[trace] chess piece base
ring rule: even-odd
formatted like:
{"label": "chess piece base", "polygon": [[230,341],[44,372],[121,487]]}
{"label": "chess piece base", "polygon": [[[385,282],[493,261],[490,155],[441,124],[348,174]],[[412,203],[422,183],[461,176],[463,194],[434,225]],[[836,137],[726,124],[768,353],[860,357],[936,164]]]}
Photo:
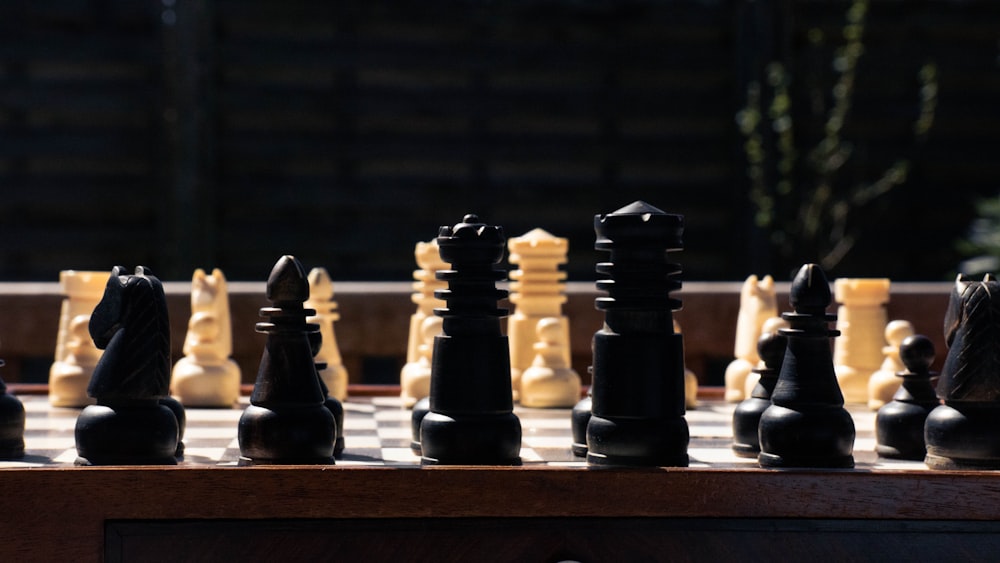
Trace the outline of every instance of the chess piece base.
{"label": "chess piece base", "polygon": [[924,460],[926,453],[924,434],[924,427],[929,410],[921,405],[894,401],[888,403],[879,410],[876,419],[876,453],[881,457],[895,459]]}
{"label": "chess piece base", "polygon": [[758,458],[761,467],[779,468],[786,467],[817,468],[850,468],[854,466],[853,449],[855,430],[853,420],[848,412],[840,406],[804,411],[796,411],[773,403],[761,416],[759,430],[761,452]]}
{"label": "chess piece base", "polygon": [[333,450],[336,437],[335,421],[332,413],[322,404],[304,407],[293,407],[275,410],[252,404],[246,408],[238,423],[238,434],[241,456],[247,459],[246,465],[334,464]]}
{"label": "chess piece base", "polygon": [[572,448],[573,454],[578,457],[586,457],[588,448],[586,443],[587,439],[587,427],[591,417],[592,397],[588,395],[577,403],[571,412]]}
{"label": "chess piece base", "polygon": [[519,418],[512,413],[463,415],[459,414],[448,415],[431,411],[423,419],[420,426],[421,464],[429,465],[520,465],[521,429]]}
{"label": "chess piece base", "polygon": [[179,440],[179,430],[177,418],[169,408],[154,401],[138,401],[125,405],[91,405],[84,408],[76,422],[75,435],[78,457],[75,465],[177,465],[175,454]]}
{"label": "chess piece base", "polygon": [[174,367],[171,383],[172,394],[184,405],[188,407],[211,408],[230,408],[238,401],[241,377],[239,366],[231,359],[216,365],[202,365],[197,363],[189,356],[180,359]]}
{"label": "chess piece base", "polygon": [[550,368],[533,366],[523,372],[520,383],[520,404],[525,407],[532,408],[564,408],[574,406],[579,400],[581,388],[581,382],[579,376],[570,369],[555,370]]}
{"label": "chess piece base", "polygon": [[925,424],[925,436],[927,448],[926,464],[932,469],[948,470],[953,469],[1000,469],[1000,435],[995,431],[1000,425],[1000,408],[991,403],[964,403],[960,404],[947,402],[931,410]]}
{"label": "chess piece base", "polygon": [[641,466],[686,467],[690,464],[687,449],[689,441],[689,431],[686,421],[683,417],[648,419],[617,418],[613,419],[592,415],[587,427],[587,462],[592,465],[609,466]]}
{"label": "chess piece base", "polygon": [[733,418],[733,430],[734,442],[731,449],[737,456],[747,458],[757,458],[760,451],[759,430],[760,419],[763,413],[771,404],[771,400],[752,397],[741,402],[734,411]]}
{"label": "chess piece base", "polygon": [[49,402],[54,407],[81,408],[95,403],[94,399],[88,396],[86,390],[93,372],[93,367],[87,368],[78,365],[61,362],[55,362],[51,369],[49,383]]}
{"label": "chess piece base", "polygon": [[425,397],[414,404],[412,409],[411,420],[411,425],[412,439],[410,447],[412,452],[416,455],[421,455],[422,449],[420,441],[420,430],[423,419],[429,412],[429,398]]}
{"label": "chess piece base", "polygon": [[746,391],[747,383],[746,381],[754,366],[750,361],[738,357],[727,366],[724,377],[725,383],[725,392],[724,399],[728,402],[738,402],[744,399],[750,395]]}

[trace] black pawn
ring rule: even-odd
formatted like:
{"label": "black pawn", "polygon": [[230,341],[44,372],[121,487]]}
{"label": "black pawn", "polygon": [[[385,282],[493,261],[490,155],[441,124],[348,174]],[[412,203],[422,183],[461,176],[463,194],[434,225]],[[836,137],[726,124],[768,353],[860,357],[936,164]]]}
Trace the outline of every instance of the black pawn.
{"label": "black pawn", "polygon": [[903,380],[901,386],[893,396],[893,400],[880,408],[876,417],[876,451],[880,457],[914,460],[924,460],[926,453],[924,434],[925,421],[930,411],[940,404],[930,380],[935,375],[929,371],[935,357],[935,351],[932,341],[923,335],[913,335],[904,339],[900,345],[900,357],[907,370],[896,374]]}
{"label": "black pawn", "polygon": [[[330,411],[334,418],[336,428],[334,446],[334,455],[335,459],[341,459],[345,447],[345,443],[343,431],[344,419],[344,408],[342,402],[337,398],[330,396],[328,387],[320,376],[319,383],[324,398],[324,406]],[[309,334],[310,346],[314,359],[320,350],[322,343],[322,332],[318,331]],[[314,362],[315,368],[318,374],[328,367],[325,362]]]}
{"label": "black pawn", "polygon": [[314,314],[313,310],[304,308],[303,303],[309,296],[309,287],[305,271],[297,259],[286,255],[279,259],[272,270],[267,282],[267,298],[274,306],[261,308],[260,316],[269,320],[257,323],[256,329],[267,337],[250,404],[241,416],[238,427],[238,435],[241,454],[239,465],[300,464],[332,464],[336,430],[333,414],[326,408],[313,357],[309,334],[319,331],[317,325],[305,322],[307,317]]}
{"label": "black pawn", "polygon": [[96,346],[104,352],[95,369],[88,387],[88,395],[96,399],[96,404],[85,407],[76,421],[75,436],[79,465],[118,465],[175,464],[180,435],[178,418],[165,403],[168,397],[171,366],[170,355],[170,333],[165,296],[161,282],[143,267],[137,267],[134,274],[127,274],[124,268],[117,266],[111,272],[102,299],[91,315],[89,330]]}
{"label": "black pawn", "polygon": [[[10,460],[24,458],[24,435],[26,415],[24,407],[20,400],[8,393],[6,384],[0,378],[0,460]],[[0,366],[4,366],[4,362],[0,360]]]}
{"label": "black pawn", "polygon": [[454,269],[436,272],[437,278],[448,282],[448,289],[435,291],[435,296],[446,301],[448,307],[435,310],[435,314],[443,317],[442,334],[435,338],[428,412],[419,425],[422,464],[520,465],[521,428],[519,419],[513,413],[508,340],[501,332],[500,319],[507,311],[497,308],[497,302],[508,293],[494,285],[506,275],[493,267],[502,259],[505,240],[501,227],[484,225],[475,215],[466,215],[462,222],[452,227],[441,227],[437,241],[442,259]]}
{"label": "black pawn", "polygon": [[781,316],[790,323],[790,328],[778,331],[787,338],[787,346],[778,381],[772,394],[772,405],[765,410],[760,419],[759,432],[761,451],[758,458],[761,467],[836,468],[849,468],[854,466],[853,450],[855,435],[853,419],[843,405],[843,397],[836,378],[833,365],[830,338],[839,335],[839,331],[829,329],[828,324],[837,318],[825,312],[832,299],[827,277],[818,265],[806,264],[800,270],[791,284],[790,303],[794,311]]}
{"label": "black pawn", "polygon": [[587,426],[587,462],[593,465],[644,466],[688,466],[689,431],[685,417],[683,337],[674,332],[673,311],[681,309],[681,302],[669,294],[682,286],[677,278],[681,266],[668,261],[668,252],[682,249],[683,216],[666,213],[642,201],[637,201],[612,213],[595,217],[596,249],[610,252],[610,261],[597,264],[597,272],[607,278],[597,281],[597,288],[608,292],[608,296],[596,299],[597,308],[604,311],[604,327],[593,336],[592,389],[591,417]]}
{"label": "black pawn", "polygon": [[926,456],[925,462],[931,469],[1000,469],[1000,359],[1000,283],[989,275],[980,282],[961,277],[956,281],[945,317],[945,339],[949,347],[935,393],[944,402],[929,413],[925,425]]}
{"label": "black pawn", "polygon": [[761,368],[755,368],[753,372],[759,374],[760,378],[750,397],[738,404],[733,414],[733,429],[734,441],[732,447],[735,454],[740,457],[758,457],[760,451],[759,424],[762,414],[771,404],[771,396],[778,379],[788,339],[779,333],[765,333],[760,337],[757,347],[758,353],[765,366]]}

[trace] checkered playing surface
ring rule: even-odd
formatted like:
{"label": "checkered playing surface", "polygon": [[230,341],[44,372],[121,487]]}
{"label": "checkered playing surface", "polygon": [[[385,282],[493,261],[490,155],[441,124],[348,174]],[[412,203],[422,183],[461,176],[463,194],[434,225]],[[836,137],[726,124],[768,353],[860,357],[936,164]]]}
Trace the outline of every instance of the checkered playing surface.
{"label": "checkered playing surface", "polygon": [[[345,404],[345,452],[338,466],[419,466],[419,458],[410,451],[410,411],[402,408],[397,397],[352,397]],[[46,396],[21,396],[27,412],[26,433],[26,457],[20,461],[0,462],[0,467],[72,466],[75,459],[74,426],[79,410],[50,407]],[[187,409],[187,425],[184,440],[187,449],[181,465],[236,465],[239,452],[236,430],[239,418],[248,400],[244,396],[238,409]],[[689,454],[693,468],[757,468],[756,460],[738,458],[730,451],[733,404],[706,401],[686,414],[691,436]],[[521,454],[524,465],[585,467],[586,463],[571,453],[569,409],[529,409],[517,407],[516,412],[521,420],[523,439]],[[874,450],[874,413],[859,405],[850,407],[856,426],[855,458],[858,469],[925,469],[924,463],[877,459]]]}

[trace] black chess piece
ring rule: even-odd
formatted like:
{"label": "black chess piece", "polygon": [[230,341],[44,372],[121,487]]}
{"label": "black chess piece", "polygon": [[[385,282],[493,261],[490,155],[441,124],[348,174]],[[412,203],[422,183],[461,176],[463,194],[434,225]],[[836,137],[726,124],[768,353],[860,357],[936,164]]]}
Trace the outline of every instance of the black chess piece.
{"label": "black chess piece", "polygon": [[416,455],[422,455],[422,448],[420,442],[420,429],[423,419],[430,410],[430,397],[424,397],[416,402],[412,408],[411,421],[411,426],[412,438],[410,447],[412,452]]}
{"label": "black chess piece", "polygon": [[95,369],[88,387],[88,395],[96,399],[96,404],[85,407],[77,419],[75,434],[79,465],[118,465],[175,464],[180,433],[177,415],[161,402],[168,397],[171,367],[170,356],[170,330],[165,297],[161,282],[142,266],[136,268],[134,275],[127,274],[124,268],[117,266],[112,271],[101,300],[91,315],[89,330],[96,346],[105,350]]}
{"label": "black chess piece", "polygon": [[309,295],[309,287],[305,270],[296,258],[287,255],[280,258],[273,268],[267,282],[266,297],[274,306],[260,309],[260,316],[269,320],[257,323],[256,330],[267,336],[250,404],[241,416],[238,427],[238,436],[241,454],[239,465],[320,464],[332,464],[336,432],[334,416],[325,406],[319,377],[315,367],[309,335],[318,331],[318,325],[306,322],[306,318],[316,312],[303,306]]}
{"label": "black chess piece", "polygon": [[437,278],[448,282],[448,289],[435,291],[435,296],[446,301],[448,307],[436,309],[435,314],[443,317],[442,334],[435,338],[428,411],[420,424],[420,443],[423,464],[520,465],[521,430],[520,421],[513,412],[508,339],[501,331],[500,318],[506,315],[506,310],[497,308],[497,302],[508,293],[494,285],[506,275],[493,267],[502,259],[505,241],[501,227],[485,225],[474,215],[466,215],[462,222],[452,227],[441,227],[437,241],[441,258],[453,268],[437,272]]}
{"label": "black chess piece", "polygon": [[[319,383],[324,398],[324,406],[330,411],[334,418],[336,428],[334,446],[334,459],[341,459],[345,447],[345,443],[343,431],[344,417],[344,408],[342,402],[338,399],[330,395],[328,387],[320,376]],[[322,344],[322,334],[319,330],[308,335],[311,349],[314,359],[319,352]],[[324,362],[314,362],[315,368],[318,373],[322,372],[328,365]]]}
{"label": "black chess piece", "polygon": [[573,443],[571,448],[574,455],[578,457],[586,457],[588,449],[586,440],[587,434],[587,429],[592,413],[592,393],[588,391],[587,396],[580,400],[573,408],[571,412],[571,430]]}
{"label": "black chess piece", "polygon": [[853,450],[855,435],[853,419],[846,409],[833,367],[830,338],[839,335],[839,331],[829,329],[828,324],[837,318],[825,311],[832,301],[829,284],[823,270],[816,264],[807,264],[800,269],[791,285],[790,303],[794,311],[781,316],[790,323],[790,328],[778,330],[788,341],[778,380],[771,397],[772,403],[761,416],[759,427],[760,451],[758,459],[761,467],[836,468],[849,468],[854,466]]}
{"label": "black chess piece", "polygon": [[[24,458],[24,436],[26,415],[24,407],[20,400],[7,392],[7,387],[4,381],[0,378],[0,460],[10,460]],[[0,366],[4,365],[4,361],[0,359]]]}
{"label": "black chess piece", "polygon": [[926,453],[924,430],[926,419],[930,411],[940,404],[930,380],[935,374],[929,371],[936,355],[932,341],[923,335],[913,335],[904,339],[900,345],[900,358],[907,368],[896,375],[902,379],[901,386],[893,396],[893,400],[881,407],[876,416],[876,451],[880,457],[915,460],[924,460]]}
{"label": "black chess piece", "polygon": [[764,366],[752,370],[761,377],[749,397],[737,405],[733,415],[733,429],[734,441],[732,447],[735,454],[740,457],[757,457],[760,451],[759,424],[762,414],[771,404],[771,396],[778,379],[788,339],[781,333],[764,333],[758,341],[757,349]]}
{"label": "black chess piece", "polygon": [[989,274],[980,282],[960,276],[955,284],[945,316],[945,337],[949,348],[936,389],[937,396],[944,402],[929,413],[925,425],[925,437],[927,449],[926,464],[933,469],[1000,469],[1000,388],[1000,283]]}
{"label": "black chess piece", "polygon": [[595,217],[596,249],[610,252],[610,261],[597,264],[597,272],[608,278],[597,281],[597,288],[608,292],[608,296],[596,299],[596,307],[604,311],[605,325],[593,336],[592,393],[591,417],[587,427],[587,462],[594,465],[651,466],[687,466],[689,435],[685,412],[683,340],[681,335],[674,332],[673,313],[681,308],[681,301],[669,295],[680,288],[680,265],[668,261],[668,252],[682,249],[683,216],[666,213],[642,201],[637,201],[612,213]]}
{"label": "black chess piece", "polygon": [[169,408],[176,418],[178,425],[178,435],[177,446],[174,454],[177,459],[182,459],[185,451],[185,445],[183,440],[186,427],[186,411],[181,402],[172,396],[169,395],[158,400],[160,404]]}

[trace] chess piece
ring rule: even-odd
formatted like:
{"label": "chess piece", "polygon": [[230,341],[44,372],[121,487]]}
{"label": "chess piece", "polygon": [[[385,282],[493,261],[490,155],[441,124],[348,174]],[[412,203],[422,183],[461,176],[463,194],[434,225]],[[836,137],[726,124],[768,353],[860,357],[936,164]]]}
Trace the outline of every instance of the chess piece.
{"label": "chess piece", "polygon": [[420,441],[420,430],[422,422],[424,418],[430,410],[430,397],[428,396],[419,400],[413,405],[411,413],[411,431],[412,435],[410,449],[416,455],[420,456],[422,453],[422,449]]}
{"label": "chess piece", "polygon": [[586,457],[588,449],[587,444],[587,428],[592,412],[592,394],[589,390],[587,395],[576,404],[571,412],[571,423],[572,443],[571,448],[574,455],[578,457]]}
{"label": "chess piece", "polygon": [[[436,280],[436,272],[447,269],[449,265],[441,259],[436,239],[429,242],[418,242],[415,249],[415,258],[420,269],[413,272],[414,281],[413,286],[414,292],[411,296],[411,300],[417,305],[416,311],[411,315],[407,351],[407,361],[401,372],[401,381],[402,393],[406,392],[402,371],[413,370],[421,360],[421,347],[425,342],[422,326],[425,319],[434,317],[433,312],[435,308],[444,306],[444,302],[434,296],[435,290],[447,288],[447,282]],[[404,403],[412,406],[413,397],[409,397],[402,394]],[[428,352],[433,355],[433,344]],[[440,332],[440,325],[438,325],[438,335]],[[428,361],[432,360],[429,355]],[[415,441],[420,442],[417,437]]]}
{"label": "chess piece", "polygon": [[920,335],[908,336],[901,344],[899,354],[905,365],[905,370],[897,373],[902,382],[891,401],[880,408],[876,416],[876,451],[881,457],[915,460],[924,460],[926,453],[924,434],[925,421],[930,411],[940,404],[930,380],[936,374],[930,373],[930,367],[934,360],[935,352],[933,344],[927,337]]}
{"label": "chess piece", "polygon": [[[781,329],[790,327],[789,323],[780,317],[772,317],[764,322],[761,334],[777,333]],[[746,397],[751,397],[760,379],[760,374],[754,369],[746,376],[745,385],[746,383],[745,394]],[[764,361],[760,360],[756,367],[757,369],[765,367]]]}
{"label": "chess piece", "polygon": [[506,296],[506,291],[496,289],[495,282],[504,278],[504,273],[493,268],[503,256],[504,239],[501,227],[484,225],[476,215],[466,215],[462,222],[452,227],[441,227],[437,240],[442,259],[451,264],[454,269],[437,272],[438,278],[448,282],[448,288],[435,292],[448,303],[446,307],[434,311],[443,318],[442,334],[435,337],[429,408],[420,425],[420,438],[423,464],[520,465],[521,428],[519,419],[514,415],[511,390],[508,340],[501,332],[500,319],[507,311],[496,308],[497,301]]}
{"label": "chess piece", "polygon": [[560,270],[559,266],[567,262],[568,240],[554,236],[542,229],[535,229],[525,234],[508,240],[509,262],[518,265],[519,269],[511,271],[510,295],[509,300],[514,306],[514,312],[508,319],[508,337],[510,344],[512,390],[515,402],[520,400],[521,380],[523,372],[531,366],[537,354],[533,346],[537,342],[536,329],[539,322],[546,318],[556,319],[559,327],[546,330],[558,331],[558,341],[567,344],[560,348],[563,363],[568,366],[571,362],[569,342],[569,319],[561,313],[561,305],[566,302],[565,287],[566,273]]}
{"label": "chess piece", "polygon": [[[26,416],[24,406],[19,399],[7,392],[7,387],[4,381],[0,378],[0,460],[11,460],[23,458],[25,449],[24,438]],[[5,364],[0,359],[0,368]]]}
{"label": "chess piece", "polygon": [[308,335],[318,331],[320,327],[305,320],[316,311],[302,307],[309,295],[309,286],[304,268],[294,256],[285,255],[276,262],[267,280],[266,297],[274,306],[261,308],[260,314],[266,321],[257,323],[256,330],[267,335],[264,349],[249,405],[240,417],[238,431],[241,465],[316,464],[332,464],[336,431],[334,416],[324,405],[324,398]]}
{"label": "chess piece", "polygon": [[[335,459],[340,459],[345,448],[345,441],[343,432],[344,426],[344,407],[341,401],[332,396],[323,378],[319,375],[319,384],[324,400],[324,407],[333,415],[335,426],[335,433],[333,453]],[[316,360],[322,347],[322,331],[318,330],[308,334],[311,352],[314,359],[314,365],[318,375],[322,373],[327,367],[325,363]]]}
{"label": "chess piece", "polygon": [[881,367],[869,378],[868,393],[868,405],[870,409],[876,411],[891,400],[900,386],[902,381],[896,374],[906,368],[900,358],[900,346],[903,340],[910,336],[914,335],[914,329],[910,321],[896,320],[887,324],[884,335],[887,344],[881,349],[884,357]]}
{"label": "chess piece", "polygon": [[781,316],[790,323],[790,328],[778,331],[787,338],[787,345],[779,377],[771,397],[772,403],[761,416],[759,425],[760,453],[758,459],[762,467],[850,468],[854,466],[853,450],[855,435],[853,419],[843,407],[844,402],[834,371],[829,339],[838,335],[838,331],[829,329],[827,323],[837,318],[825,312],[831,301],[831,293],[825,274],[817,264],[806,264],[800,269],[792,283],[790,291],[790,303],[794,311]]}
{"label": "chess piece", "polygon": [[442,319],[436,316],[425,317],[421,325],[421,331],[424,341],[419,348],[419,359],[414,362],[410,362],[405,365],[401,373],[401,396],[405,407],[412,408],[416,402],[428,396],[430,392],[431,368],[431,362],[433,350],[433,344],[435,337],[441,333]]}
{"label": "chess piece", "polygon": [[564,329],[565,325],[560,318],[547,317],[538,321],[536,329],[537,341],[534,345],[535,358],[531,365],[521,375],[521,405],[527,407],[551,408],[572,407],[580,400],[581,380],[579,376],[570,366],[566,358],[568,346]]}
{"label": "chess piece", "polygon": [[593,337],[593,357],[592,414],[587,427],[588,463],[593,465],[644,466],[688,466],[689,431],[685,417],[683,337],[673,331],[673,312],[680,309],[681,302],[670,295],[682,285],[677,279],[681,266],[668,261],[668,253],[682,248],[683,217],[679,215],[668,214],[642,201],[637,201],[612,213],[595,216],[596,249],[610,252],[610,261],[597,264],[597,272],[606,277],[597,281],[597,287],[609,294],[596,300],[596,307],[604,312],[604,325]]}
{"label": "chess piece", "polygon": [[90,315],[101,299],[107,279],[107,272],[79,271],[66,270],[60,272],[60,285],[65,296],[62,301],[55,357],[49,373],[49,399],[52,406],[81,408],[94,402],[87,394],[86,390],[101,353],[93,344],[87,331]]}
{"label": "chess piece", "polygon": [[105,351],[94,370],[87,393],[96,400],[96,404],[85,407],[77,419],[75,430],[76,446],[78,453],[77,465],[116,465],[175,464],[180,438],[179,420],[173,411],[161,402],[168,397],[170,374],[170,330],[165,297],[161,282],[143,267],[137,267],[133,275],[128,275],[122,267],[116,265],[108,279],[103,297],[90,316],[89,330],[96,346]]}
{"label": "chess piece", "polygon": [[[688,369],[685,361],[684,378],[684,383],[685,405],[686,409],[694,409],[698,406],[698,402],[697,398],[699,385],[698,379],[696,375],[692,370]],[[673,325],[675,334],[682,334],[679,323],[675,319]]]}
{"label": "chess piece", "polygon": [[316,357],[316,361],[326,366],[318,372],[329,391],[329,396],[343,402],[347,397],[349,376],[342,359],[335,335],[334,323],[340,319],[337,302],[333,300],[333,284],[329,275],[325,268],[313,268],[309,274],[310,296],[304,306],[315,310],[316,314],[308,318],[306,322],[319,324],[321,336],[321,347]]}
{"label": "chess piece", "polygon": [[867,403],[869,378],[879,369],[883,359],[884,334],[887,323],[886,304],[889,300],[890,279],[850,279],[842,278],[834,281],[834,296],[839,305],[836,328],[841,333],[834,343],[834,369],[845,401],[849,403]]}
{"label": "chess piece", "polygon": [[764,362],[762,367],[754,368],[754,372],[758,374],[758,383],[750,397],[738,404],[733,415],[733,434],[734,438],[732,449],[737,456],[757,458],[760,452],[759,424],[762,414],[771,404],[771,395],[777,382],[788,339],[782,334],[775,332],[763,333],[758,342],[758,357]]}
{"label": "chess piece", "polygon": [[203,269],[197,269],[193,274],[191,296],[191,314],[183,348],[184,356],[174,365],[171,382],[172,393],[182,404],[191,407],[232,407],[239,399],[241,376],[239,365],[230,358],[232,350],[232,336],[227,283],[222,272],[217,268],[208,276]]}
{"label": "chess piece", "polygon": [[927,448],[926,464],[933,469],[1000,469],[1000,386],[1000,282],[988,274],[981,282],[959,276],[953,289],[945,316],[945,340],[949,348],[935,392],[943,403],[932,410],[925,421],[925,437]]}
{"label": "chess piece", "polygon": [[[778,315],[774,282],[770,275],[758,280],[757,276],[751,275],[744,282],[741,290],[734,349],[735,358],[727,367],[725,373],[725,401],[738,402],[748,396],[746,378],[759,363],[760,359],[757,354],[757,344],[765,321]],[[755,385],[749,385],[749,389],[753,389]]]}

